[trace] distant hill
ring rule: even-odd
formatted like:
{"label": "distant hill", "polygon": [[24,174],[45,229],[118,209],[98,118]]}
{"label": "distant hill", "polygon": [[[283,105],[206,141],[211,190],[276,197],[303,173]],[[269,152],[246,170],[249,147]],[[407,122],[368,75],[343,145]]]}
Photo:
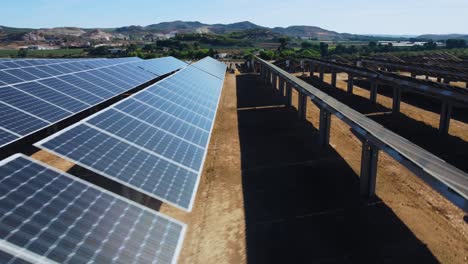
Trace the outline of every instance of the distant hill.
{"label": "distant hill", "polygon": [[[21,40],[26,41],[40,41],[54,39],[77,39],[83,41],[102,41],[118,39],[149,39],[173,37],[177,34],[204,33],[205,34],[230,34],[238,32],[243,32],[246,34],[236,34],[240,39],[242,35],[247,39],[255,39],[259,40],[276,38],[282,36],[306,38],[321,40],[375,40],[376,37],[335,32],[315,26],[296,26],[268,28],[246,21],[228,24],[207,24],[196,21],[174,21],[170,22],[165,22],[143,26],[134,25],[115,28],[94,28],[88,29],[72,27],[65,27],[38,29],[5,27],[7,26],[0,26],[0,40],[3,41]],[[459,38],[468,39],[468,35],[455,34],[450,35],[422,35],[417,38],[440,40],[451,38]]]}
{"label": "distant hill", "polygon": [[319,27],[311,26],[291,26],[284,28],[280,27],[272,28],[273,31],[290,37],[294,37],[311,38],[321,40],[346,40],[350,38],[352,34],[347,34],[339,33],[332,31],[326,30]]}

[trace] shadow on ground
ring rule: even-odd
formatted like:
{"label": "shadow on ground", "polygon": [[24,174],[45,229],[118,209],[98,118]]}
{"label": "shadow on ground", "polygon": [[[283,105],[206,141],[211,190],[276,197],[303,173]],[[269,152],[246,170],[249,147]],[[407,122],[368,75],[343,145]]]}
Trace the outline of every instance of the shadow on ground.
{"label": "shadow on ground", "polygon": [[[391,110],[379,104],[372,104],[369,99],[355,94],[350,94],[343,90],[334,88],[327,83],[321,82],[317,77],[312,78],[301,78],[348,106],[372,119],[386,128],[405,138],[439,157],[463,171],[468,172],[468,164],[466,161],[468,154],[468,143],[459,137],[453,135],[441,136],[437,129],[421,121],[412,118],[400,113],[392,115]],[[435,113],[439,113],[440,102],[436,102],[417,94],[404,94],[402,100],[410,104],[423,109],[431,108]],[[379,96],[383,96],[392,97],[392,92],[390,87],[379,87]],[[369,89],[369,83],[363,80],[356,80],[355,85],[365,89]],[[468,114],[458,113],[458,120],[468,119]]]}
{"label": "shadow on ground", "polygon": [[[317,131],[310,123],[297,120],[297,109],[281,106],[282,99],[254,75],[238,75],[237,80],[238,120],[241,148],[243,189],[246,220],[247,263],[432,263],[437,262],[431,253],[383,202],[377,199],[370,205],[360,205],[358,191],[358,177],[343,159],[331,148],[321,149],[316,145]],[[268,105],[276,106],[269,108],[245,108]]]}

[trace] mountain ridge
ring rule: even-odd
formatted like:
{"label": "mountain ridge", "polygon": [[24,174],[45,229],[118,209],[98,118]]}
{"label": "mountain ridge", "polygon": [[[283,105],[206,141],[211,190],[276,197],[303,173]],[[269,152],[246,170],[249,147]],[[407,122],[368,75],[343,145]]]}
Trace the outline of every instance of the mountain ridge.
{"label": "mountain ridge", "polygon": [[[222,34],[250,30],[257,30],[264,31],[291,37],[309,38],[319,40],[350,40],[361,37],[368,37],[372,35],[362,35],[346,33],[341,33],[315,26],[301,25],[295,25],[287,27],[275,27],[271,28],[258,25],[248,21],[242,21],[234,23],[224,24],[219,23],[215,24],[208,24],[197,21],[188,21],[177,20],[157,23],[144,26],[134,25],[112,28],[90,28],[68,27],[42,28],[35,29],[29,28],[17,28],[4,26],[0,25],[0,36],[4,36],[10,34],[15,34],[15,37],[22,37],[23,39],[36,38],[41,38],[45,36],[67,36],[80,37],[93,34],[88,33],[93,32],[98,35],[105,36],[104,39],[121,38],[127,36],[145,36],[153,34],[157,36],[164,36],[169,37],[179,33],[191,33]],[[448,34],[444,35],[430,34],[424,34],[414,38],[441,40],[449,38],[457,38],[468,39],[468,34]],[[23,34],[25,36],[17,36]],[[387,35],[389,38],[393,36]]]}

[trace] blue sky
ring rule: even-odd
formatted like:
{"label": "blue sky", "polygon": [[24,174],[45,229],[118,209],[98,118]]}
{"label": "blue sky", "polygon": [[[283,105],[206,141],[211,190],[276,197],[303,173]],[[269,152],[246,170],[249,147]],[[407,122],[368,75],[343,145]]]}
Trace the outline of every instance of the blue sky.
{"label": "blue sky", "polygon": [[335,31],[362,34],[415,34],[434,33],[438,34],[451,33],[468,33],[468,0],[387,0],[383,1],[373,0],[267,0],[220,0],[216,1],[200,0],[91,0],[1,0],[0,7],[0,25],[19,27],[49,27],[68,26],[91,27],[113,27],[131,25],[146,25],[166,21],[180,20],[193,21],[200,21],[206,23],[229,23],[247,20],[260,25],[267,26],[312,25]]}

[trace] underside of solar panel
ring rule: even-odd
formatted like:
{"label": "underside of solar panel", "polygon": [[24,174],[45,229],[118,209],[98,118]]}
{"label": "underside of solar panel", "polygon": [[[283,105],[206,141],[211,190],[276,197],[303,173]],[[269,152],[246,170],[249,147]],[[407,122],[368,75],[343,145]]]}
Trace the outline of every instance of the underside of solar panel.
{"label": "underside of solar panel", "polygon": [[175,263],[181,248],[186,226],[175,220],[65,173],[33,160],[18,153],[0,162],[0,262],[5,263]]}
{"label": "underside of solar panel", "polygon": [[187,211],[191,211],[208,147],[210,137],[224,80],[225,65],[211,58],[206,58],[193,64],[112,106],[78,123],[35,144],[37,146],[108,178],[142,193]]}

